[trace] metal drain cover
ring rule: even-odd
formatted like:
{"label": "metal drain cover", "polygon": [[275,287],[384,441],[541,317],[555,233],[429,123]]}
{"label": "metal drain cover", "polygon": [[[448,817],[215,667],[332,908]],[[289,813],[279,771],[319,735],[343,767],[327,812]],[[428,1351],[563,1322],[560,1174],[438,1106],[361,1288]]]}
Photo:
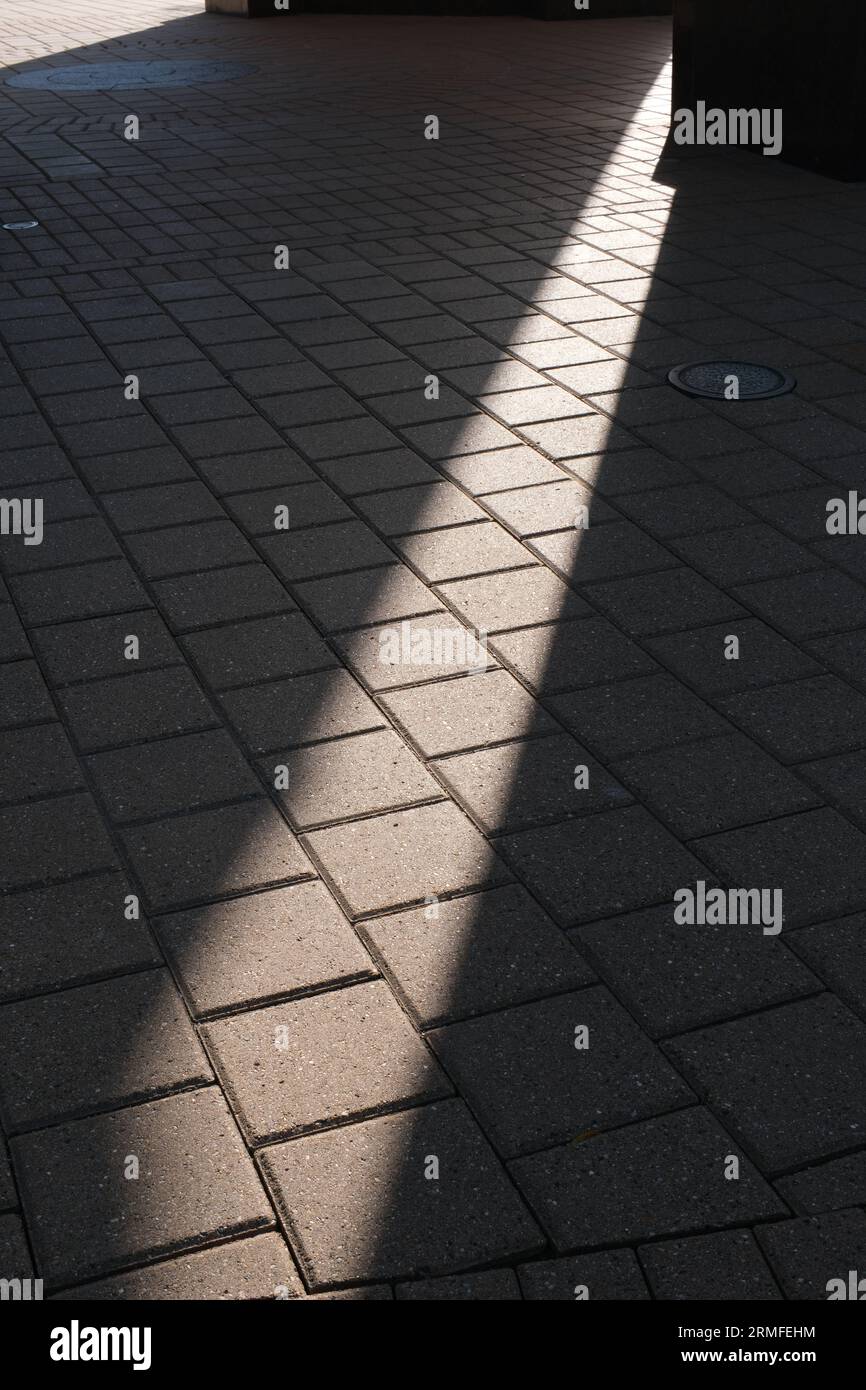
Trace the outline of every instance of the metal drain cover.
{"label": "metal drain cover", "polygon": [[[794,377],[778,369],[755,363],[729,360],[713,360],[684,364],[673,369],[668,373],[668,381],[677,389],[691,396],[720,400],[761,400],[788,393],[797,385]],[[734,380],[736,394],[732,394]]]}
{"label": "metal drain cover", "polygon": [[30,229],[40,226],[39,222],[35,220],[30,220],[26,221],[21,221],[6,223],[2,224],[2,229],[14,231]]}
{"label": "metal drain cover", "polygon": [[233,80],[256,70],[255,65],[240,62],[211,60],[167,61],[146,61],[80,65],[37,69],[12,75],[5,80],[7,85],[22,88],[58,90],[104,90],[149,87],[189,86],[205,83]]}

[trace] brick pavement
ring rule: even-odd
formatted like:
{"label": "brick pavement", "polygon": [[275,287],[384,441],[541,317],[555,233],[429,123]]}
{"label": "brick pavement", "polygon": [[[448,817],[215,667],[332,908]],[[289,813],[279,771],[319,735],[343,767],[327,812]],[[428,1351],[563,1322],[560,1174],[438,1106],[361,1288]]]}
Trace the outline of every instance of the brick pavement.
{"label": "brick pavement", "polygon": [[[572,1299],[579,1284],[595,1299],[823,1299],[826,1280],[866,1266],[866,978],[860,946],[866,911],[866,611],[862,538],[827,535],[825,504],[866,481],[866,194],[748,154],[658,163],[666,131],[669,22],[296,18],[251,23],[201,14],[197,0],[144,0],[135,30],[103,0],[9,2],[0,23],[3,54],[16,72],[88,62],[215,58],[251,63],[249,76],[200,86],[51,92],[0,84],[4,222],[38,218],[37,230],[0,233],[2,496],[44,501],[43,543],[0,542],[0,835],[0,1110],[9,1157],[0,1170],[0,1275],[40,1275],[52,1296],[78,1298]],[[761,404],[694,402],[664,384],[670,365],[728,353],[793,369],[797,393]],[[785,929],[675,923],[672,894],[699,881],[783,889]]]}

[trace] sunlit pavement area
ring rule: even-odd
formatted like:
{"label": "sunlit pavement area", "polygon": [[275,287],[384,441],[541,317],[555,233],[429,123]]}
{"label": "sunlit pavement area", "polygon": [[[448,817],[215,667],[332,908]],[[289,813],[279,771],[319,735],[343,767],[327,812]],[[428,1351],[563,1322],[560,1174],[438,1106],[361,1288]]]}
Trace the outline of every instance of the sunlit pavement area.
{"label": "sunlit pavement area", "polygon": [[[43,502],[42,544],[1,539],[0,1112],[9,1157],[0,1176],[0,1276],[43,1278],[46,1293],[79,1299],[824,1299],[827,1280],[866,1268],[866,965],[866,541],[827,532],[827,502],[866,488],[866,193],[746,150],[668,159],[670,22],[308,17],[250,21],[204,14],[198,0],[6,2],[1,17],[2,222],[39,225],[0,233],[0,497]],[[731,357],[791,372],[797,389],[765,402],[696,400],[667,385],[667,370],[686,361]],[[715,885],[782,892],[784,921],[677,923],[673,895]],[[208,74],[142,68],[139,86],[94,86],[87,64],[231,63]]]}

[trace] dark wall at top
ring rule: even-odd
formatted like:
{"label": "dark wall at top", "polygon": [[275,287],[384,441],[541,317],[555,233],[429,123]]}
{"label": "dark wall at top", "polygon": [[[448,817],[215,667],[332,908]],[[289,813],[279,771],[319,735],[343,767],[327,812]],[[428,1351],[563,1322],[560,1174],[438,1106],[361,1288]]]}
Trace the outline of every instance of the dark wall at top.
{"label": "dark wall at top", "polygon": [[[576,12],[572,0],[291,0],[291,13],[400,14],[455,15],[517,15],[534,18],[583,20],[587,19],[671,14],[673,0],[590,0],[589,10]],[[270,16],[274,14],[273,0],[248,0],[248,10],[251,15]]]}
{"label": "dark wall at top", "polygon": [[694,109],[698,99],[720,108],[781,108],[783,115],[783,159],[844,179],[866,179],[866,63],[866,0],[675,0],[673,109]]}

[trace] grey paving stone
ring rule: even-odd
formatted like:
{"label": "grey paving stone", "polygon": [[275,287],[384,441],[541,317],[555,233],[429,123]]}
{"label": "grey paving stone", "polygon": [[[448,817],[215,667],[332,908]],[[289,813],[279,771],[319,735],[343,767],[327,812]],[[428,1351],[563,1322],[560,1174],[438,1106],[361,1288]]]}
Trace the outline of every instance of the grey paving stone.
{"label": "grey paving stone", "polygon": [[441,605],[431,592],[405,565],[388,565],[297,585],[296,590],[299,601],[325,631],[333,632],[408,618],[439,610]]}
{"label": "grey paving stone", "polygon": [[204,630],[186,636],[182,641],[207,682],[217,690],[254,682],[302,674],[336,665],[336,658],[307,618],[302,613],[292,612]]}
{"label": "grey paving stone", "polygon": [[764,936],[762,926],[678,925],[674,920],[674,902],[577,929],[574,938],[578,949],[650,1034],[658,1037],[715,1022],[818,991],[821,982],[775,936]]}
{"label": "grey paving stone", "polygon": [[230,564],[246,564],[255,560],[255,552],[244,538],[238,527],[227,519],[217,519],[135,533],[126,537],[126,546],[144,576],[149,579],[159,579],[209,569],[218,569]]}
{"label": "grey paving stone", "polygon": [[554,730],[553,721],[506,671],[491,671],[471,677],[434,683],[390,693],[382,697],[382,705],[425,757],[437,757],[497,741],[512,740],[528,735]]}
{"label": "grey paving stone", "polygon": [[[555,1249],[560,1252],[603,1245],[613,1240],[631,1242],[721,1228],[785,1215],[785,1208],[761,1176],[708,1111],[696,1107],[516,1160],[509,1166],[512,1176],[551,1238]],[[724,1178],[726,1161],[732,1154],[740,1159],[740,1178],[735,1182]]]}
{"label": "grey paving stone", "polygon": [[637,753],[649,753],[657,749],[670,749],[680,742],[689,746],[697,738],[728,734],[729,727],[719,714],[668,673],[658,673],[559,695],[550,701],[553,711],[575,735],[603,759],[620,760]]}
{"label": "grey paving stone", "polygon": [[439,591],[447,603],[476,629],[492,632],[555,620],[562,620],[590,613],[589,606],[545,567],[536,566],[525,569],[514,569],[489,575],[463,579],[440,585]]}
{"label": "grey paving stone", "polygon": [[512,446],[440,460],[436,467],[476,497],[539,483],[560,481],[562,477],[562,471],[536,451],[515,442]]}
{"label": "grey paving stone", "polygon": [[124,911],[129,885],[117,874],[106,874],[32,891],[0,897],[0,998],[7,999],[85,983],[101,976],[121,973],[161,963],[161,957],[143,921],[126,919]]}
{"label": "grey paving stone", "polygon": [[603,618],[590,617],[574,622],[548,624],[495,635],[490,644],[491,651],[510,666],[535,694],[547,697],[555,693],[659,670],[650,656]]}
{"label": "grey paving stone", "polygon": [[0,536],[0,559],[6,574],[22,573],[45,570],[85,561],[91,562],[120,555],[119,547],[106,523],[99,517],[87,517],[71,520],[52,522],[50,512],[46,515],[41,544],[26,547],[18,536],[12,534]]}
{"label": "grey paving stone", "polygon": [[305,1301],[393,1301],[393,1295],[390,1285],[384,1284],[364,1284],[326,1292],[305,1295]]}
{"label": "grey paving stone", "polygon": [[833,810],[821,809],[701,839],[694,846],[704,860],[730,884],[779,888],[783,894],[785,927],[789,928],[828,919],[866,907],[866,838]]}
{"label": "grey paving stone", "polygon": [[[274,1224],[272,1210],[225,1103],[216,1087],[205,1088],[35,1132],[13,1140],[16,1169],[20,1179],[25,1213],[35,1250],[37,1267],[52,1287],[62,1286],[229,1237],[262,1230]],[[125,1179],[130,1154],[139,1160],[139,1179]],[[59,1163],[63,1180],[57,1181]]]}
{"label": "grey paving stone", "polygon": [[280,755],[282,761],[264,761],[259,765],[275,786],[279,777],[285,777],[289,786],[275,792],[295,829],[308,829],[335,821],[441,799],[441,788],[393,731],[387,729],[315,744]]}
{"label": "grey paving stone", "polygon": [[379,709],[347,671],[338,668],[229,691],[221,695],[221,704],[244,742],[255,752],[287,749],[291,747],[382,727],[386,721]]}
{"label": "grey paving stone", "polygon": [[677,557],[627,521],[610,523],[602,527],[590,526],[585,529],[573,528],[530,537],[526,544],[569,583],[576,586],[677,566]]}
{"label": "grey paving stone", "polygon": [[446,758],[432,765],[446,787],[486,834],[514,831],[629,803],[629,793],[568,734],[553,735]]}
{"label": "grey paving stone", "polygon": [[780,1194],[797,1215],[816,1215],[826,1212],[866,1204],[866,1150],[855,1154],[832,1160],[776,1180],[775,1185]]}
{"label": "grey paving stone", "polygon": [[628,758],[615,764],[615,771],[627,787],[679,836],[686,839],[806,809],[820,803],[817,797],[800,781],[749,740],[736,733]]}
{"label": "grey paving stone", "polygon": [[253,492],[236,493],[227,500],[226,507],[242,528],[250,535],[271,537],[278,531],[294,530],[320,524],[341,521],[352,516],[351,511],[332,489],[318,480],[289,486],[284,485]]}
{"label": "grey paving stone", "polygon": [[395,547],[421,576],[430,583],[439,583],[445,580],[525,566],[532,558],[523,546],[494,522],[483,521],[476,524],[447,527],[412,535],[397,536],[391,540]]}
{"label": "grey paving stone", "polygon": [[163,815],[261,794],[261,784],[227,733],[220,729],[110,751],[87,758],[86,762],[109,816],[116,822],[155,818]]}
{"label": "grey paving stone", "polygon": [[0,662],[15,661],[32,656],[30,644],[15,610],[10,603],[3,603],[0,607]]}
{"label": "grey paving stone", "polygon": [[519,1266],[518,1275],[525,1299],[536,1301],[647,1301],[650,1296],[635,1254],[630,1250],[612,1250],[578,1256],[533,1262]]}
{"label": "grey paving stone", "polygon": [[[38,629],[32,637],[47,675],[54,683],[61,684],[82,680],[95,680],[115,675],[128,675],[143,670],[180,663],[181,653],[158,614],[148,609]],[[133,662],[125,656],[129,635],[138,637],[138,658]]]}
{"label": "grey paving stone", "polygon": [[866,588],[834,570],[816,570],[811,573],[771,579],[761,583],[746,585],[736,590],[737,597],[785,635],[795,640],[821,637],[826,633],[861,626],[866,605]]}
{"label": "grey paving stone", "polygon": [[311,875],[312,869],[291,832],[270,801],[263,798],[141,825],[124,832],[123,841],[153,909],[162,911]]}
{"label": "grey paving stone", "polygon": [[[856,1208],[757,1228],[756,1235],[787,1300],[828,1300],[832,1296],[862,1300],[864,1290],[860,1282],[866,1262],[866,1213]],[[850,1279],[850,1271],[854,1271],[854,1280]]]}
{"label": "grey paving stone", "polygon": [[304,882],[285,888],[256,893],[155,919],[154,928],[195,1017],[211,1014],[241,1005],[250,1006],[317,988],[350,983],[375,975],[374,965],[328,893],[320,882]]}
{"label": "grey paving stone", "polygon": [[497,843],[500,853],[562,926],[571,926],[671,899],[677,888],[688,885],[706,872],[696,859],[641,807],[633,806],[502,837]]}
{"label": "grey paving stone", "polygon": [[375,981],[239,1014],[204,1026],[204,1036],[230,1102],[251,1145],[262,1144],[448,1095],[453,1088],[394,1000],[386,983]]}
{"label": "grey paving stone", "polygon": [[844,1152],[863,1140],[866,1118],[863,1114],[861,1076],[866,1054],[866,1026],[828,993],[674,1039],[664,1047],[703,1098],[767,1171],[775,1172]]}
{"label": "grey paving stone", "polygon": [[0,732],[0,802],[13,802],[38,798],[81,788],[84,784],[82,772],[60,724],[45,724]]}
{"label": "grey paving stone", "polygon": [[66,1290],[55,1298],[69,1300],[132,1302],[147,1301],[232,1301],[297,1298],[304,1296],[304,1289],[283,1237],[267,1232],[227,1243]]}
{"label": "grey paving stone", "polygon": [[810,653],[820,661],[844,677],[863,686],[866,675],[866,634],[862,630],[851,632],[809,643]]}
{"label": "grey paving stone", "polygon": [[[723,587],[746,586],[735,590],[736,596],[749,606],[765,612],[760,603],[751,603],[750,595],[765,589],[765,581],[777,589],[781,586],[804,587],[815,577],[796,572],[816,569],[816,559],[812,552],[792,542],[770,526],[754,524],[716,531],[703,531],[693,536],[679,538],[671,543],[682,559],[713,582]],[[795,580],[781,580],[778,576],[795,576]]]}
{"label": "grey paving stone", "polygon": [[586,586],[585,592],[591,603],[596,604],[616,622],[632,633],[649,637],[701,624],[709,624],[745,616],[743,608],[727,595],[690,569],[680,568],[637,577],[630,577]]}
{"label": "grey paving stone", "polygon": [[546,532],[556,532],[577,526],[592,527],[604,522],[619,519],[609,506],[593,495],[583,483],[562,476],[558,481],[507,491],[499,491],[485,497],[485,504],[494,515],[520,537],[536,536]]}
{"label": "grey paving stone", "polygon": [[322,474],[326,478],[346,496],[352,497],[393,487],[434,482],[440,475],[410,450],[402,448],[376,453],[319,461],[316,466]]}
{"label": "grey paving stone", "polygon": [[655,1298],[663,1300],[780,1301],[782,1297],[750,1230],[735,1230],[642,1246],[638,1253]]}
{"label": "grey paving stone", "polygon": [[801,764],[797,769],[798,774],[812,787],[822,794],[825,800],[832,804],[862,825],[866,822],[866,751]]}
{"label": "grey paving stone", "polygon": [[340,637],[334,642],[340,655],[372,691],[382,691],[426,681],[443,682],[445,677],[456,675],[476,675],[497,664],[489,656],[482,636],[477,637],[451,614],[442,610],[425,616],[364,629]]}
{"label": "grey paving stone", "polygon": [[862,954],[863,931],[866,924],[866,916],[862,913],[798,931],[791,939],[793,947],[802,958],[813,968],[820,978],[856,1011],[862,1014],[866,1011],[866,966]]}
{"label": "grey paving stone", "polygon": [[207,488],[198,482],[181,482],[163,486],[138,488],[125,492],[110,493],[103,498],[103,506],[121,534],[176,524],[194,522],[222,516],[221,508]]}
{"label": "grey paving stone", "polygon": [[[658,1114],[691,1103],[695,1096],[604,987],[597,986],[434,1030],[430,1042],[499,1153],[508,1158]],[[577,1029],[587,1029],[587,1045],[578,1047]]]}
{"label": "grey paving stone", "polygon": [[449,482],[441,481],[417,486],[406,486],[356,498],[355,504],[364,517],[387,537],[426,531],[484,520],[484,514],[480,508]]}
{"label": "grey paving stone", "polygon": [[289,583],[393,562],[394,554],[361,520],[352,520],[323,527],[290,532],[262,541],[262,548],[278,573]]}
{"label": "grey paving stone", "polygon": [[173,626],[180,632],[244,618],[261,617],[290,610],[296,606],[285,588],[263,565],[255,564],[182,576],[158,582],[153,586],[156,600]]}
{"label": "grey paving stone", "polygon": [[514,1271],[510,1269],[498,1269],[431,1280],[422,1280],[398,1285],[396,1289],[396,1300],[438,1301],[521,1301],[521,1293]]}
{"label": "grey paving stone", "polygon": [[0,666],[0,728],[13,728],[35,723],[40,720],[52,720],[56,713],[38,664],[33,660],[5,663]]}
{"label": "grey paving stone", "polygon": [[312,469],[289,448],[283,446],[276,449],[259,450],[211,459],[199,464],[199,471],[215,492],[223,496],[248,492],[256,488],[289,487],[297,483],[310,482],[316,479]]}
{"label": "grey paving stone", "polygon": [[[733,620],[723,625],[705,627],[651,639],[646,643],[660,661],[704,696],[710,698],[806,676],[819,675],[822,669],[811,657],[758,620],[748,618]],[[739,645],[736,659],[726,657],[725,652],[734,650],[728,642],[730,636],[737,636]]]}
{"label": "grey paving stone", "polygon": [[[268,1148],[261,1158],[262,1168],[283,1220],[293,1233],[293,1243],[308,1284],[315,1290],[357,1278],[382,1279],[430,1276],[458,1272],[484,1263],[532,1254],[542,1242],[539,1231],[461,1100],[453,1099],[339,1128]],[[438,1159],[438,1178],[433,1177],[432,1157]]]}
{"label": "grey paving stone", "polygon": [[443,802],[311,832],[301,840],[322,868],[336,895],[351,917],[374,914],[387,908],[415,904],[427,898],[495,884],[509,876],[489,845],[452,803]]}
{"label": "grey paving stone", "polygon": [[62,796],[21,805],[0,811],[0,842],[5,846],[0,866],[0,892],[32,886],[36,887],[76,876],[80,873],[115,867],[115,855],[91,797],[82,793]]}
{"label": "grey paving stone", "polygon": [[5,1143],[0,1146],[0,1210],[4,1211],[18,1207],[19,1202]]}
{"label": "grey paving stone", "polygon": [[423,1028],[567,990],[591,982],[595,976],[522,886],[507,885],[489,891],[468,895],[363,922],[358,929],[413,1019]]}
{"label": "grey paving stone", "polygon": [[217,723],[217,717],[189,671],[183,667],[173,667],[67,687],[59,693],[58,699],[80,749],[87,752],[142,740],[208,728]]}
{"label": "grey paving stone", "polygon": [[211,1072],[168,970],[141,972],[0,1007],[0,1042],[7,1056],[0,1084],[6,1127],[13,1133],[136,1102],[212,1080]]}
{"label": "grey paving stone", "polygon": [[[0,1215],[0,1267],[3,1280],[25,1280],[34,1278],[34,1273],[23,1224],[19,1216],[11,1214]],[[4,1298],[15,1297],[11,1291],[4,1293]]]}

